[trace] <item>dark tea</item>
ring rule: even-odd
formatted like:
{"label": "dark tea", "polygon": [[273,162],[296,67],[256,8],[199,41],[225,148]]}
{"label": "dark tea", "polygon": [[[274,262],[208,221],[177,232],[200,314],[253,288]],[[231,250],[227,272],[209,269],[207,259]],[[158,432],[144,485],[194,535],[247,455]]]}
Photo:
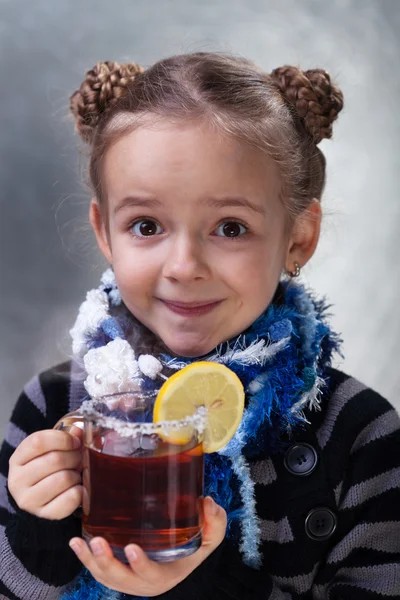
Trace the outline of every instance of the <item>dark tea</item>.
{"label": "dark tea", "polygon": [[197,547],[201,542],[202,510],[200,504],[203,491],[203,446],[194,438],[192,442],[184,445],[178,445],[159,440],[156,451],[135,452],[132,456],[116,455],[124,452],[105,453],[103,448],[96,449],[95,444],[85,448],[84,473],[83,529],[85,538],[90,539],[96,536],[102,536],[109,542],[117,556],[124,560],[123,548],[130,543],[138,544],[152,558],[159,560],[168,559],[170,549],[173,557],[179,558],[179,549],[191,544]]}

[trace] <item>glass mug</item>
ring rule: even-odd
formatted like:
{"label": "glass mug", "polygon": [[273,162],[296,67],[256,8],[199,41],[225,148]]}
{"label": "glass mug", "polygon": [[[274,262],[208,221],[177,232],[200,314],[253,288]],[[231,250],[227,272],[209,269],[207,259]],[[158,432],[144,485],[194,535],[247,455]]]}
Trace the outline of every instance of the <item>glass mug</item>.
{"label": "glass mug", "polygon": [[138,392],[124,392],[85,401],[79,410],[64,416],[53,428],[68,432],[74,424],[83,428],[84,449],[83,464],[82,534],[86,542],[97,536],[105,537],[119,561],[127,562],[123,549],[129,543],[138,544],[153,561],[169,562],[192,554],[201,544],[203,518],[202,505],[204,478],[203,434],[206,416],[201,411],[190,417],[177,421],[151,422],[155,395]]}

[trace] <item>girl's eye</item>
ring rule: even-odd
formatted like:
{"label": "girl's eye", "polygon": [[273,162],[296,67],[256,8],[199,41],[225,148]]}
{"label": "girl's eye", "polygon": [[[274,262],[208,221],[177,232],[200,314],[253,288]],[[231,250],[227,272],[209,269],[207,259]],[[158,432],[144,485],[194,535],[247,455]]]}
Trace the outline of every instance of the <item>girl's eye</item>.
{"label": "girl's eye", "polygon": [[138,237],[149,237],[160,234],[163,231],[161,227],[158,223],[151,219],[142,219],[135,222],[131,228],[131,232]]}
{"label": "girl's eye", "polygon": [[234,221],[232,222],[226,222],[222,223],[218,226],[216,230],[218,235],[222,237],[226,237],[233,238],[239,237],[243,235],[247,232],[247,228],[239,222]]}

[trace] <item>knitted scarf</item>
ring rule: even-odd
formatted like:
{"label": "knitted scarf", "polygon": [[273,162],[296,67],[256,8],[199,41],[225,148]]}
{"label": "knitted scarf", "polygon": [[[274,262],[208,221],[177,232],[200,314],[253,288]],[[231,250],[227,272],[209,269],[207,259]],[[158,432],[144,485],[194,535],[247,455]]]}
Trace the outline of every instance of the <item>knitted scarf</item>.
{"label": "knitted scarf", "polygon": [[[273,301],[255,322],[237,337],[222,344],[202,360],[216,361],[226,365],[238,375],[246,391],[246,403],[242,420],[236,433],[229,443],[219,451],[205,456],[205,495],[209,495],[227,511],[228,521],[226,536],[234,541],[240,550],[244,562],[255,569],[261,566],[259,519],[255,508],[254,483],[251,478],[248,459],[256,457],[262,459],[273,453],[283,450],[282,434],[308,425],[304,410],[318,410],[320,395],[325,385],[326,369],[331,363],[333,351],[340,351],[340,338],[329,328],[326,301],[318,299],[298,281],[281,281]],[[123,307],[112,272],[108,271],[103,276],[99,291],[107,298],[108,308],[100,311],[90,325],[82,328],[82,314],[87,314],[92,292],[88,293],[86,304],[82,305],[77,323],[72,331],[76,351],[98,349],[129,337],[136,324]],[[63,596],[63,600],[119,600],[136,597],[111,591],[95,581],[88,572],[83,572],[73,587]],[[173,357],[162,351],[157,357],[157,364],[169,371],[182,368],[197,359]],[[161,386],[151,369],[142,368],[141,378],[144,389],[156,389]]]}

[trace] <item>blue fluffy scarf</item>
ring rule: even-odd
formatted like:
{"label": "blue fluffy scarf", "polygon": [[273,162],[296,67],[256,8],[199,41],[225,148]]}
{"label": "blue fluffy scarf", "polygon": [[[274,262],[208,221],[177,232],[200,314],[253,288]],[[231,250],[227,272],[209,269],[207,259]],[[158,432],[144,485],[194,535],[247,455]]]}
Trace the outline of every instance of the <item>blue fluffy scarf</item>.
{"label": "blue fluffy scarf", "polygon": [[[281,282],[274,300],[266,310],[249,328],[236,338],[221,345],[202,360],[216,360],[225,364],[236,373],[242,382],[246,391],[246,406],[241,424],[232,440],[218,452],[205,456],[205,495],[210,495],[227,511],[228,523],[226,535],[236,543],[242,553],[243,561],[254,568],[259,568],[262,560],[260,549],[260,531],[255,505],[254,484],[251,478],[247,459],[254,457],[266,457],[270,454],[282,450],[282,433],[289,433],[294,430],[307,425],[304,409],[318,409],[320,395],[324,388],[326,368],[330,365],[333,352],[339,351],[340,339],[330,328],[327,319],[327,306],[325,302],[317,299],[298,282]],[[63,596],[63,600],[119,600],[137,597],[111,591],[95,581],[88,572],[83,572],[70,590]],[[178,369],[190,363],[192,359],[172,357],[164,354],[159,357],[169,369]],[[101,344],[106,343],[113,337],[112,327],[102,333]],[[122,323],[115,323],[114,331],[121,332]],[[110,296],[116,291],[105,286],[105,290]],[[93,341],[93,345],[99,345],[99,339]],[[148,386],[155,384],[149,380]]]}

